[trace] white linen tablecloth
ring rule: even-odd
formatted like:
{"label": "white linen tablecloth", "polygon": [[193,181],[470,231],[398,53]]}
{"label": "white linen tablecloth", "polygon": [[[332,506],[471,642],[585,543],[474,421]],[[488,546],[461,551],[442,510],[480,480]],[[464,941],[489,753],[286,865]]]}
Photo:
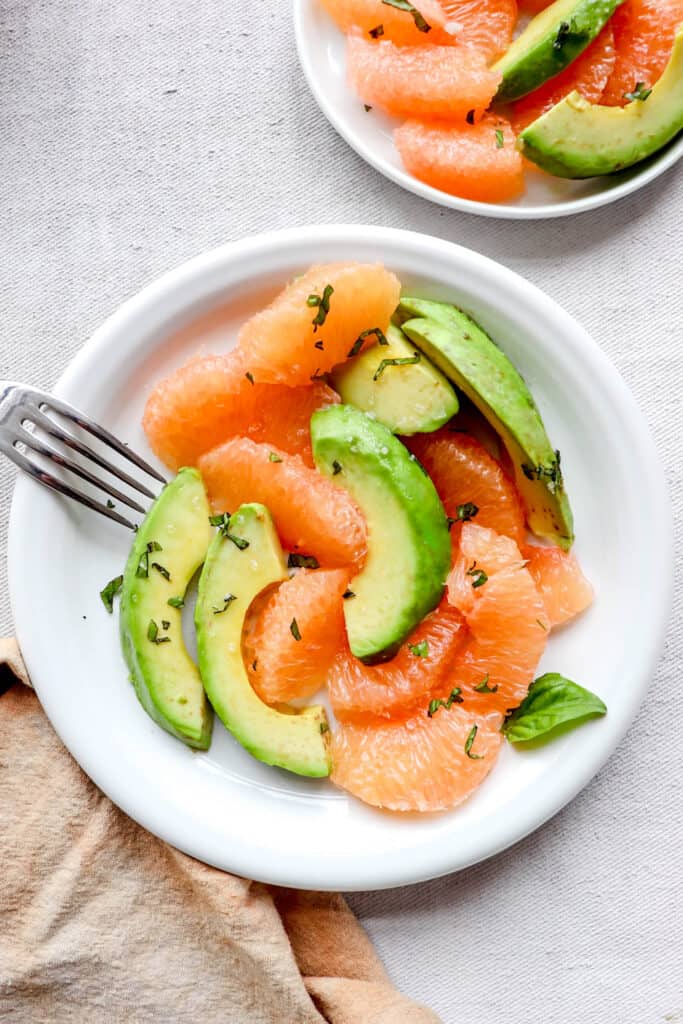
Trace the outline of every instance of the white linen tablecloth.
{"label": "white linen tablecloth", "polygon": [[[5,0],[0,7],[0,376],[49,388],[91,332],[124,300],[155,276],[206,249],[257,231],[312,222],[365,222],[419,230],[457,241],[498,259],[542,287],[586,326],[622,372],[650,422],[672,488],[681,579],[683,316],[683,165],[673,169],[643,192],[614,206],[567,220],[518,223],[471,217],[440,209],[397,188],[363,163],[330,128],[308,91],[296,59],[289,6],[284,0],[182,4],[168,0]],[[679,587],[663,660],[637,721],[605,769],[569,807],[531,837],[492,861],[443,880],[391,892],[358,894],[350,898],[400,988],[440,1012],[446,1024],[654,1024],[683,1021],[683,751],[680,706],[683,635]],[[13,473],[5,463],[0,465],[0,545],[4,548]],[[0,636],[13,630],[0,551]]]}

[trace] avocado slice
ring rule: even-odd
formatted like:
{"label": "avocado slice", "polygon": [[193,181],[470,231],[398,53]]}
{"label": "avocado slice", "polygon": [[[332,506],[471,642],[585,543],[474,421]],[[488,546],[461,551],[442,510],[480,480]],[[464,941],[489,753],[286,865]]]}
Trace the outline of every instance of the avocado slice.
{"label": "avocado slice", "polygon": [[504,55],[491,67],[503,75],[495,99],[504,103],[522,97],[561,72],[574,61],[598,34],[623,0],[557,0],[532,19],[526,28],[512,43]]}
{"label": "avocado slice", "polygon": [[445,512],[432,482],[417,461],[386,427],[350,405],[337,405],[315,412],[310,420],[314,460],[319,470],[339,486],[348,490],[366,516],[368,532],[368,551],[364,567],[349,583],[352,595],[343,603],[350,650],[355,656],[369,664],[390,659],[414,628],[439,602],[450,566],[450,540]]}
{"label": "avocado slice", "polygon": [[573,92],[526,128],[520,135],[518,143],[523,155],[551,174],[561,177],[578,179],[613,173],[633,165],[653,154],[683,130],[683,26],[677,31],[670,59],[661,77],[644,99],[634,99],[625,107],[611,107],[589,104],[577,91]]}
{"label": "avocado slice", "polygon": [[385,425],[393,432],[405,435],[436,430],[456,414],[459,408],[457,396],[449,381],[408,340],[398,327],[391,324],[386,333],[386,342],[375,345],[358,356],[341,365],[332,375],[332,383],[344,403],[353,405]]}
{"label": "avocado slice", "polygon": [[517,486],[526,504],[528,524],[533,532],[552,541],[568,550],[573,542],[573,517],[563,483],[559,452],[552,448],[539,411],[525,382],[508,358],[474,320],[453,305],[414,298],[402,298],[397,315],[404,319],[402,330],[473,402],[499,434],[513,461]]}
{"label": "avocado slice", "polygon": [[303,776],[320,777],[328,776],[331,768],[327,741],[328,725],[324,707],[314,706],[299,710],[288,708],[275,709],[262,702],[250,685],[241,650],[241,639],[245,616],[254,598],[267,587],[287,578],[287,567],[270,513],[264,505],[254,503],[242,505],[219,531],[211,543],[200,578],[195,615],[200,671],[209,700],[223,723],[243,747],[258,760]]}
{"label": "avocado slice", "polygon": [[188,584],[204,560],[211,538],[210,509],[201,477],[197,469],[185,468],[164,488],[138,530],[124,571],[120,609],[120,635],[123,652],[138,698],[149,715],[164,729],[193,748],[207,750],[210,744],[213,720],[198,671],[188,653],[183,639],[180,607]]}

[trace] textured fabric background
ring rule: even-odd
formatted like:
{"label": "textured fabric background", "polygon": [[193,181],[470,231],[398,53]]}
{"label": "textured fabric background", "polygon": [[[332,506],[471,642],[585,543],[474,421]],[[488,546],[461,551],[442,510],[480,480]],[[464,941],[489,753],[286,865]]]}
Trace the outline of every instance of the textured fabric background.
{"label": "textured fabric background", "polygon": [[[458,241],[497,258],[540,285],[582,321],[621,370],[649,420],[669,475],[677,526],[679,580],[683,516],[682,417],[683,328],[683,166],[675,168],[644,192],[612,207],[565,221],[525,224],[466,217],[428,204],[390,184],[359,160],[326,123],[305,86],[296,60],[288,4],[281,0],[181,4],[172,0],[2,0],[0,7],[0,375],[49,387],[85,339],[120,302],[165,270],[212,246],[256,231],[311,222],[368,222],[416,229]],[[437,1009],[446,1023],[647,1024],[683,1021],[683,740],[674,695],[680,694],[683,641],[679,587],[663,660],[644,706],[629,735],[600,776],[560,815],[516,848],[460,875],[405,890],[355,895],[351,900],[401,989]],[[0,464],[0,541],[3,545],[13,474]],[[0,635],[12,629],[3,575],[0,585]]]}

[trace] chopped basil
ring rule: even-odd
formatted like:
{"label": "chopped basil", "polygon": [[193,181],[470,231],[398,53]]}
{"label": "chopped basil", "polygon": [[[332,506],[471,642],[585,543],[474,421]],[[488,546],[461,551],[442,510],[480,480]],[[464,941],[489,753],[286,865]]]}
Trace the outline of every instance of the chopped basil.
{"label": "chopped basil", "polygon": [[256,671],[258,663],[258,658],[254,658],[253,663],[252,661],[251,667],[253,671]]}
{"label": "chopped basil", "polygon": [[472,577],[472,587],[475,589],[482,586],[487,582],[488,578],[487,574],[482,570],[476,568],[476,561],[474,561],[466,573],[466,575]]}
{"label": "chopped basil", "polygon": [[541,620],[540,619],[536,619],[537,624],[546,632],[548,631],[548,626]]}
{"label": "chopped basil", "polygon": [[333,460],[332,465],[333,471],[333,475],[337,475],[342,472],[342,466],[337,460]]}
{"label": "chopped basil", "polygon": [[161,551],[162,549],[161,545],[155,541],[151,541],[147,543],[146,547],[141,556],[136,569],[136,577],[141,578],[147,578],[149,575],[149,554],[155,551]]}
{"label": "chopped basil", "polygon": [[184,607],[184,598],[179,596],[169,598],[167,602],[168,605],[177,609]]}
{"label": "chopped basil", "polygon": [[478,727],[475,723],[472,728],[465,743],[465,754],[471,759],[482,759],[483,755],[475,754],[471,752],[472,747],[478,731]]}
{"label": "chopped basil", "polygon": [[413,357],[389,358],[382,359],[373,377],[373,381],[377,381],[381,376],[386,368],[390,366],[396,366],[411,365],[419,363],[421,357],[419,352],[415,352]]}
{"label": "chopped basil", "polygon": [[365,340],[369,337],[374,335],[379,345],[385,346],[389,344],[388,340],[383,332],[380,328],[376,327],[362,331],[354,343],[348,354],[348,358],[353,358],[359,353]]}
{"label": "chopped basil", "polygon": [[100,592],[101,599],[107,611],[111,614],[113,611],[113,603],[114,597],[120,592],[123,582],[123,575],[119,575],[108,582]]}
{"label": "chopped basil", "polygon": [[379,24],[374,28],[369,30],[369,36],[376,39],[384,35],[384,28],[383,24]]}
{"label": "chopped basil", "polygon": [[553,49],[558,51],[562,49],[566,39],[571,33],[571,27],[570,22],[562,21],[559,26],[557,34],[553,42]]}
{"label": "chopped basil", "polygon": [[290,631],[292,635],[296,641],[300,641],[302,639],[298,624],[296,618],[293,618],[290,624]]}
{"label": "chopped basil", "polygon": [[442,707],[447,710],[451,707],[453,703],[463,703],[463,699],[461,695],[461,687],[455,687],[451,692],[449,696],[445,701],[441,699],[432,699],[429,704],[427,713],[430,718]]}
{"label": "chopped basil", "polygon": [[607,708],[603,701],[594,694],[558,673],[546,673],[531,684],[527,696],[517,708],[509,714],[502,726],[502,732],[512,743],[525,742],[549,735],[560,726],[571,724],[575,726],[591,718],[606,714]]}
{"label": "chopped basil", "polygon": [[314,346],[315,348],[321,351],[324,349],[324,345],[322,339],[315,341]]}
{"label": "chopped basil", "polygon": [[474,125],[475,121],[475,110],[471,109],[466,115],[466,122],[470,125]]}
{"label": "chopped basil", "polygon": [[369,112],[373,109],[371,105],[365,104],[364,103],[364,108],[365,112]]}
{"label": "chopped basil", "polygon": [[456,511],[456,517],[458,521],[468,522],[478,514],[479,509],[477,505],[471,502],[467,502],[457,506]]}
{"label": "chopped basil", "polygon": [[218,527],[221,534],[224,538],[232,541],[241,551],[249,547],[249,541],[243,539],[229,532],[230,520],[230,513],[223,513],[210,516],[209,521],[211,525]]}
{"label": "chopped basil", "polygon": [[227,528],[230,517],[230,513],[226,512],[209,516],[209,521],[211,525],[222,529]]}
{"label": "chopped basil", "polygon": [[311,375],[309,379],[313,382],[325,379],[325,374],[318,367],[315,372]]}
{"label": "chopped basil", "polygon": [[213,614],[221,614],[225,612],[233,601],[236,600],[236,595],[229,593],[223,599],[223,607],[219,608],[213,608]]}
{"label": "chopped basil", "polygon": [[113,509],[115,508],[115,504],[111,499],[107,499],[106,506],[109,509]]}
{"label": "chopped basil", "polygon": [[255,384],[254,378],[251,372],[247,371],[245,374],[246,379],[253,385]]}
{"label": "chopped basil", "polygon": [[504,132],[500,129],[496,129],[495,133],[496,143],[496,148],[504,148]]}
{"label": "chopped basil", "polygon": [[158,634],[159,632],[157,624],[154,619],[150,619],[147,630],[147,637],[152,643],[159,644],[171,641],[169,636],[161,637]]}
{"label": "chopped basil", "polygon": [[307,300],[308,306],[317,306],[317,312],[312,322],[315,332],[319,326],[324,325],[330,309],[330,299],[334,292],[334,288],[328,283],[323,290],[322,296],[310,295]]}
{"label": "chopped basil", "polygon": [[561,458],[560,451],[556,449],[554,458],[548,466],[540,465],[535,466],[523,463],[521,468],[525,476],[530,480],[537,480],[548,479],[547,488],[552,495],[561,487],[563,481],[561,467]]}
{"label": "chopped basil", "polygon": [[273,451],[269,452],[269,461],[272,463],[280,463],[283,461],[280,455]]}
{"label": "chopped basil", "polygon": [[167,581],[171,581],[171,577],[169,571],[163,566],[157,562],[153,562],[151,567],[159,572]]}
{"label": "chopped basil", "polygon": [[342,598],[345,600],[347,600],[355,597],[356,595],[352,590],[348,589],[343,593]]}
{"label": "chopped basil", "polygon": [[408,648],[413,655],[417,657],[427,657],[429,653],[429,645],[427,640],[423,640],[415,644],[408,643]]}
{"label": "chopped basil", "polygon": [[490,694],[498,692],[498,683],[492,687],[489,686],[489,675],[487,674],[483,680],[473,688],[477,692]]}
{"label": "chopped basil", "polygon": [[223,536],[227,539],[231,541],[239,550],[243,550],[249,547],[250,542],[233,534],[232,534],[227,531],[223,531]]}
{"label": "chopped basil", "polygon": [[635,101],[640,101],[645,102],[652,93],[652,88],[645,88],[645,82],[637,82],[635,89],[631,92],[624,94],[624,98],[632,102]]}
{"label": "chopped basil", "polygon": [[323,734],[323,735],[329,731],[329,724],[326,722],[320,722],[320,733]]}
{"label": "chopped basil", "polygon": [[167,630],[170,628],[170,621],[168,620],[162,620],[161,625],[162,625],[162,629]]}
{"label": "chopped basil", "polygon": [[304,555],[300,554],[290,553],[288,557],[288,567],[292,568],[296,568],[319,569],[319,561],[313,556]]}
{"label": "chopped basil", "polygon": [[431,25],[429,25],[423,16],[415,6],[407,0],[382,0],[383,4],[390,6],[399,10],[406,11],[412,14],[414,22],[418,30],[425,33],[431,31]]}

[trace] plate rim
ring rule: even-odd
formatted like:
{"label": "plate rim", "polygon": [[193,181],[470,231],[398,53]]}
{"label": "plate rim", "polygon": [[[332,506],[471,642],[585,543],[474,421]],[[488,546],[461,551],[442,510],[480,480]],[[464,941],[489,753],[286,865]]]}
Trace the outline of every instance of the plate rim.
{"label": "plate rim", "polygon": [[[89,777],[113,802],[149,831],[184,852],[218,868],[284,886],[350,891],[387,888],[420,882],[457,871],[495,855],[536,830],[576,796],[611,756],[630,726],[644,698],[658,664],[671,609],[673,586],[673,527],[670,500],[662,466],[645,418],[628,388],[604,352],[579,323],[551,297],[506,266],[458,244],[417,232],[359,224],[300,226],[252,236],[207,251],[158,277],[121,305],[89,338],[67,366],[53,390],[68,399],[69,383],[105,344],[145,313],[145,309],[186,282],[245,256],[304,241],[338,245],[357,241],[370,230],[385,246],[389,262],[392,243],[469,261],[475,268],[499,275],[512,284],[523,301],[525,294],[570,326],[579,356],[584,356],[590,366],[600,366],[607,388],[614,393],[624,416],[628,416],[641,459],[649,496],[648,513],[660,542],[652,554],[653,575],[661,584],[648,598],[652,625],[640,648],[638,680],[616,714],[609,715],[609,732],[603,741],[594,744],[579,771],[555,786],[531,813],[524,814],[497,831],[497,839],[470,856],[458,858],[458,850],[427,856],[424,848],[415,851],[418,866],[387,863],[364,874],[331,878],[323,872],[299,874],[279,870],[271,861],[255,871],[243,858],[229,865],[203,851],[201,841],[178,842],[171,823],[160,826],[150,810],[140,810],[134,793],[121,798],[114,781],[81,746],[78,725],[76,729],[54,700],[47,715],[59,737]],[[34,481],[19,476],[15,485],[9,523],[8,547],[9,591],[18,640],[40,698],[44,668],[35,657],[31,638],[30,585],[22,579],[22,544],[35,525],[28,514]]]}
{"label": "plate rim", "polygon": [[293,0],[293,15],[295,42],[300,65],[309,88],[320,110],[343,140],[368,164],[385,177],[412,194],[443,207],[474,215],[507,220],[535,220],[554,219],[588,212],[625,198],[647,185],[676,164],[683,156],[683,132],[673,139],[658,158],[655,153],[647,167],[614,187],[592,195],[566,201],[535,206],[516,206],[508,204],[490,204],[451,195],[424,183],[407,172],[388,163],[356,137],[318,83],[306,43],[305,23],[307,14],[306,7],[317,0]]}

